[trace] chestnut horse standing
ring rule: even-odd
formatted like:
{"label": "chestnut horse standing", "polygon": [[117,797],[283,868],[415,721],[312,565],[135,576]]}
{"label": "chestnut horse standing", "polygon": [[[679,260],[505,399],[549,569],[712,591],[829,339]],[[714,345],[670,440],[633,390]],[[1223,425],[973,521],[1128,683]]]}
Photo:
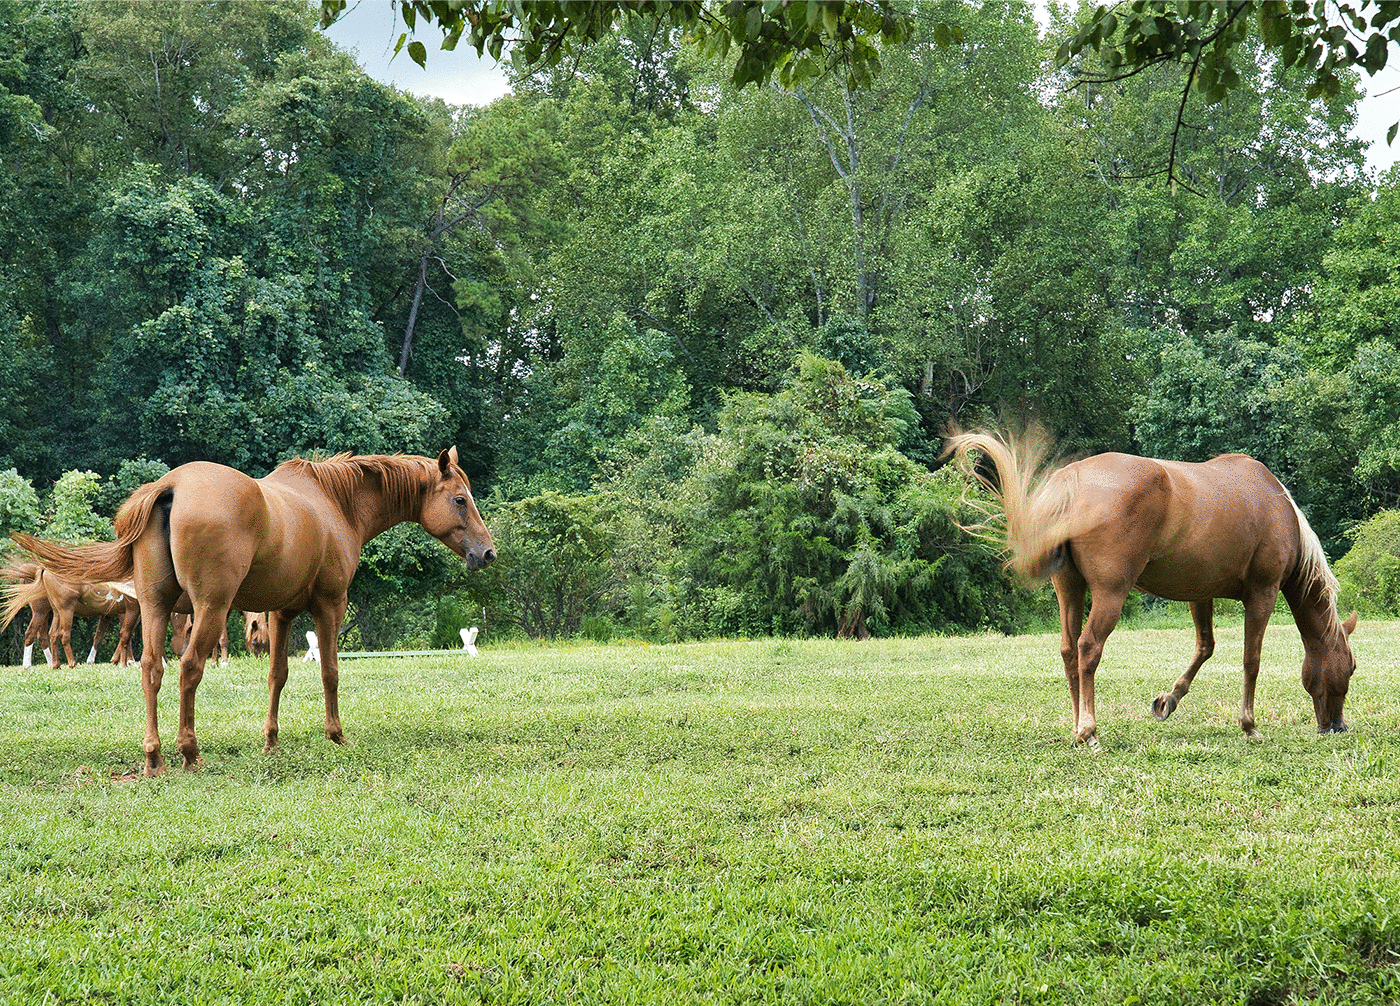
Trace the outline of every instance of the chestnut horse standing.
{"label": "chestnut horse standing", "polygon": [[133,580],[141,604],[143,633],[142,683],[147,706],[144,775],[164,771],[157,721],[157,697],[164,671],[163,650],[149,641],[165,639],[171,612],[186,593],[195,614],[192,641],[180,658],[180,710],[177,745],[186,769],[201,763],[194,725],[194,698],[207,659],[225,625],[229,609],[268,611],[270,644],[269,707],[264,729],[266,751],[277,746],[279,698],[288,674],[288,631],[295,615],[310,611],[320,640],[327,737],[337,743],[345,742],[338,712],[338,635],[347,605],[347,592],[365,542],[400,522],[415,521],[464,559],[468,569],[480,569],[496,559],[495,544],[481,518],[454,446],[434,459],[413,456],[339,455],[323,460],[292,459],[257,481],[231,468],[207,462],[191,462],[136,490],[116,514],[117,541],[69,548],[16,533],[13,538],[51,570],[89,580]]}
{"label": "chestnut horse standing", "polygon": [[[1187,693],[1197,671],[1213,652],[1213,598],[1242,600],[1245,609],[1244,674],[1240,727],[1249,737],[1259,737],[1252,708],[1264,633],[1281,590],[1299,628],[1305,652],[1301,682],[1312,697],[1319,733],[1344,731],[1343,706],[1355,663],[1348,639],[1356,624],[1355,613],[1343,624],[1336,611],[1337,584],[1317,538],[1284,486],[1259,462],[1242,454],[1223,455],[1205,463],[1162,461],[1115,453],[1096,455],[1048,472],[1042,470],[1048,442],[1035,432],[1020,440],[953,431],[946,446],[963,462],[969,451],[980,451],[996,466],[999,487],[980,474],[976,475],[1000,500],[1002,514],[972,531],[991,532],[1010,550],[1009,566],[1027,580],[1052,578],[1061,614],[1061,652],[1072,701],[1074,742],[1097,744],[1093,684],[1105,641],[1118,622],[1126,595],[1135,587],[1161,597],[1189,602],[1197,639],[1195,657],[1171,689],[1153,701],[1154,716],[1164,721]],[[1093,606],[1084,625],[1086,589],[1092,593]]]}

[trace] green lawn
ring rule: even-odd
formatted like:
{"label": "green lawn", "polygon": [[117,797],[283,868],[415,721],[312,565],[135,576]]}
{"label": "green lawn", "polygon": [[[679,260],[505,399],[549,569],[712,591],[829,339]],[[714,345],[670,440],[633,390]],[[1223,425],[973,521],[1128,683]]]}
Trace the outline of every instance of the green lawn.
{"label": "green lawn", "polygon": [[[738,642],[668,646],[485,647],[482,656],[360,660],[343,664],[341,698],[349,748],[324,740],[318,672],[298,660],[281,707],[282,749],[260,753],[266,667],[248,658],[207,672],[197,706],[205,769],[140,781],[142,704],[136,669],[0,671],[0,1003],[601,1003],[1389,1003],[1400,998],[1400,623],[1363,624],[1353,639],[1360,663],[1347,708],[1351,734],[1319,737],[1298,675],[1302,652],[1292,625],[1276,623],[1268,635],[1256,709],[1264,741],[1248,742],[1236,727],[1241,630],[1227,627],[1193,692],[1165,725],[1151,720],[1149,701],[1179,674],[1193,646],[1189,629],[1142,629],[1114,634],[1098,682],[1101,754],[1068,745],[1068,699],[1054,637]],[[174,755],[176,675],[168,673],[161,703],[167,756]]]}

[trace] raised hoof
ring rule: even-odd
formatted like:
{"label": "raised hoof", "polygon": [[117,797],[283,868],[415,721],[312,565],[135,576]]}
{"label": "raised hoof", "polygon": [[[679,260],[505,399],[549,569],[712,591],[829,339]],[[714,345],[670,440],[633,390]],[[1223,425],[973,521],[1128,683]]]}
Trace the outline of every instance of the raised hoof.
{"label": "raised hoof", "polygon": [[1154,717],[1159,721],[1164,721],[1168,718],[1178,705],[1177,700],[1169,694],[1164,693],[1153,700],[1152,709]]}

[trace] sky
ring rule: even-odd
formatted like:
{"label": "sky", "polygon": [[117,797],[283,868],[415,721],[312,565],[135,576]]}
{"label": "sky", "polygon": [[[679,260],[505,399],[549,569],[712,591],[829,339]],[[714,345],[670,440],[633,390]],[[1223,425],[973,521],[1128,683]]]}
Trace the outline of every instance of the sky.
{"label": "sky", "polygon": [[[351,0],[341,18],[325,32],[341,48],[354,53],[363,69],[373,78],[419,96],[439,97],[450,104],[486,105],[510,90],[502,68],[491,57],[479,57],[473,48],[464,44],[451,53],[439,50],[440,34],[431,26],[419,36],[429,50],[426,69],[419,67],[404,51],[394,56],[393,47],[403,29],[391,0]],[[1385,135],[1390,125],[1400,119],[1400,69],[1392,65],[1373,78],[1364,78],[1369,96],[1361,102],[1354,134],[1368,145],[1367,163],[1372,168],[1385,169],[1400,159],[1400,135],[1393,147],[1386,146]]]}

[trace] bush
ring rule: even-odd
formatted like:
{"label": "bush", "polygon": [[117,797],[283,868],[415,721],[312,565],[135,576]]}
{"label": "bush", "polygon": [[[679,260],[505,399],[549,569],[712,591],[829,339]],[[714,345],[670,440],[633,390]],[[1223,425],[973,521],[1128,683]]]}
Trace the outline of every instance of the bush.
{"label": "bush", "polygon": [[1382,511],[1356,527],[1351,534],[1354,544],[1350,551],[1334,565],[1341,587],[1339,607],[1354,608],[1364,615],[1393,617],[1400,614],[1400,511]]}

